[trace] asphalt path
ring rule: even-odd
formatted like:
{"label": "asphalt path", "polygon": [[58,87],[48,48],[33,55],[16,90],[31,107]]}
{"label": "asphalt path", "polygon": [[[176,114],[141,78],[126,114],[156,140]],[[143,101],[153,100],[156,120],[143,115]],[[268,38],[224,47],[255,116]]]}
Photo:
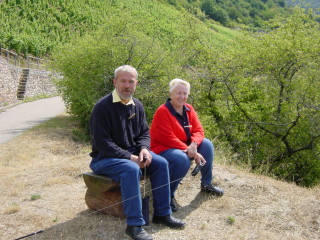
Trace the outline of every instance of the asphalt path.
{"label": "asphalt path", "polygon": [[52,97],[31,102],[23,103],[8,109],[0,113],[0,143],[4,143],[17,136],[26,130],[31,128],[56,116],[64,112],[66,108],[64,103],[60,97]]}

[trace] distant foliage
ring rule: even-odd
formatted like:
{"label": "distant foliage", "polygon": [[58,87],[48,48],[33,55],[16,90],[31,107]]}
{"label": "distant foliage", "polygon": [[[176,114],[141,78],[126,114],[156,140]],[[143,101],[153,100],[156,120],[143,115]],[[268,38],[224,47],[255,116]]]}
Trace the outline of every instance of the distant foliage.
{"label": "distant foliage", "polygon": [[221,24],[225,25],[228,23],[229,19],[228,13],[222,7],[213,1],[207,0],[201,5],[201,10],[212,19],[216,21],[221,23]]}
{"label": "distant foliage", "polygon": [[320,1],[318,0],[287,0],[288,5],[299,6],[308,10],[311,9],[317,13],[319,16],[320,12]]}
{"label": "distant foliage", "polygon": [[220,23],[225,26],[232,27],[236,27],[236,26],[253,28],[254,29],[264,27],[265,21],[273,19],[280,16],[288,16],[291,12],[285,0],[249,0],[251,1],[243,0],[175,0],[173,5],[173,0],[167,0],[167,2],[171,4],[178,8],[183,7],[197,16],[204,21],[202,14],[203,12],[207,18],[212,19]]}

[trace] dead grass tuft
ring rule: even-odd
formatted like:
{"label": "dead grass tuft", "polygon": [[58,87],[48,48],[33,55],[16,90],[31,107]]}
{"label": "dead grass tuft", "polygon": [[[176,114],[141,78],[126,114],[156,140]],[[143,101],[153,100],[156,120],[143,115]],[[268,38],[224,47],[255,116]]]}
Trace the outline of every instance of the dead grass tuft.
{"label": "dead grass tuft", "polygon": [[[88,172],[90,146],[73,140],[72,130],[78,127],[69,115],[63,114],[17,137],[11,141],[0,145],[0,164],[2,172],[0,179],[1,184],[0,193],[0,229],[0,239],[14,239],[44,229],[43,233],[27,238],[39,240],[67,240],[86,239],[95,240],[106,239],[110,240],[129,239],[124,233],[126,225],[124,220],[101,214],[87,209],[84,199],[86,188],[80,173]],[[176,196],[180,209],[174,216],[183,219],[187,222],[187,227],[183,230],[173,230],[152,224],[144,228],[158,240],[227,240],[231,239],[258,240],[272,239],[287,240],[298,240],[317,239],[320,235],[320,187],[309,189],[303,188],[263,176],[252,174],[246,169],[230,165],[234,157],[218,147],[216,151],[216,162],[214,170],[215,182],[225,190],[225,195],[220,198],[210,196],[200,193],[200,174],[193,178],[189,173],[179,188]],[[36,200],[32,201],[32,195]]]}
{"label": "dead grass tuft", "polygon": [[6,208],[5,207],[4,214],[8,214],[7,215],[16,213],[20,210],[20,206],[16,203],[14,203],[12,204]]}

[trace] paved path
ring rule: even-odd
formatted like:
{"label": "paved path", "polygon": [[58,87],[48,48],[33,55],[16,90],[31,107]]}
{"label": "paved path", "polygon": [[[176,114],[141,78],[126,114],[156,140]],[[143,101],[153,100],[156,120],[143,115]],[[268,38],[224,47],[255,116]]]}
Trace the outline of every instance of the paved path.
{"label": "paved path", "polygon": [[0,113],[0,143],[3,143],[20,134],[24,131],[31,128],[64,112],[66,108],[65,107],[64,103],[60,97],[51,97],[53,98],[48,98],[20,104],[14,107],[8,109]]}

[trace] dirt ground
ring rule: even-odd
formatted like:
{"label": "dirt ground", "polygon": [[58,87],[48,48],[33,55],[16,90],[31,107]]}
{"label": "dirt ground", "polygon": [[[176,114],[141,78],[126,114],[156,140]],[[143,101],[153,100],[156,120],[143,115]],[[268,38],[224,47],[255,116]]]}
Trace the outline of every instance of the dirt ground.
{"label": "dirt ground", "polygon": [[[85,144],[74,141],[71,131],[77,127],[68,114],[63,114],[30,130],[8,142],[0,144],[0,166],[1,170],[0,179],[0,239],[15,239],[43,229],[43,232],[26,238],[32,240],[40,240],[59,239],[68,240],[82,239],[99,240],[105,239],[110,240],[129,239],[124,232],[126,225],[125,220],[98,213],[88,209],[84,200],[86,189],[81,173],[88,171],[90,146]],[[200,175],[193,177],[189,173],[179,188],[176,196],[180,209],[174,216],[185,220],[188,224],[184,230],[173,230],[159,225],[151,224],[144,228],[157,240],[209,240],[223,240],[236,239],[255,240],[278,239],[302,240],[319,239],[320,233],[320,187],[309,189],[298,187],[293,184],[283,182],[267,177],[253,174],[244,169],[229,165],[229,160],[216,145],[216,163],[214,168],[215,182],[226,191],[222,198],[208,196],[200,193]]]}

